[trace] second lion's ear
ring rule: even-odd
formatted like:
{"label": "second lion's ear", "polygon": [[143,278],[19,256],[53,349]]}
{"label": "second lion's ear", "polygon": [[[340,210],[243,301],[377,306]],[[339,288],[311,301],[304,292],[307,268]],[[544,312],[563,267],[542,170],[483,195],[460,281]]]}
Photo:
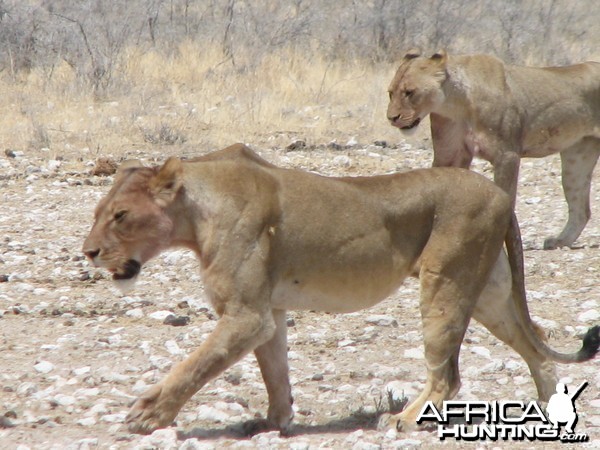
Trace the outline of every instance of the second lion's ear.
{"label": "second lion's ear", "polygon": [[421,49],[417,48],[411,48],[411,49],[407,51],[408,52],[404,55],[404,59],[407,60],[413,59],[418,57],[422,55]]}
{"label": "second lion's ear", "polygon": [[165,207],[172,203],[183,183],[182,178],[183,169],[181,161],[175,157],[170,157],[158,171],[156,175],[151,179],[149,184],[150,190],[156,201],[161,207]]}
{"label": "second lion's ear", "polygon": [[132,159],[130,160],[126,160],[122,162],[116,170],[115,178],[117,180],[125,174],[129,172],[128,171],[144,167],[141,161],[137,159]]}
{"label": "second lion's ear", "polygon": [[430,59],[434,61],[440,62],[441,64],[445,64],[447,60],[447,52],[443,49],[441,49],[432,55]]}

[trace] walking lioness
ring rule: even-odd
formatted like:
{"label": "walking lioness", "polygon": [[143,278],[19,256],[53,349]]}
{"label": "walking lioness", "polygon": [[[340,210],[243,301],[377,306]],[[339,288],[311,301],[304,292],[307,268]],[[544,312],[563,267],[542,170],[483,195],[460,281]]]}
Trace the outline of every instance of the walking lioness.
{"label": "walking lioness", "polygon": [[507,65],[495,57],[484,55],[448,55],[442,50],[429,58],[412,49],[404,57],[388,89],[390,98],[386,116],[391,124],[403,130],[413,129],[429,114],[430,118],[434,155],[433,166],[452,166],[468,168],[474,156],[484,158],[493,164],[495,182],[510,194],[514,203],[517,190],[520,157],[543,157],[560,152],[562,168],[562,183],[568,206],[568,220],[560,235],[545,240],[543,248],[550,249],[572,245],[585,227],[590,217],[590,189],[592,174],[600,153],[600,63],[590,62],[564,67],[523,67]]}
{"label": "walking lioness", "polygon": [[[166,249],[179,245],[192,249],[200,260],[206,292],[220,318],[215,329],[201,346],[135,402],[127,418],[130,431],[144,433],[170,425],[185,402],[199,389],[250,351],[254,351],[269,395],[268,419],[253,426],[289,430],[293,415],[291,389],[288,374],[285,313],[289,308],[343,313],[364,309],[388,297],[408,275],[418,275],[421,287],[421,308],[427,376],[425,390],[404,412],[384,419],[384,426],[414,426],[419,411],[428,399],[439,405],[456,394],[460,386],[458,363],[461,341],[472,316],[518,352],[527,361],[542,399],[547,400],[554,392],[556,381],[553,361],[576,362],[592,359],[599,347],[599,327],[590,329],[579,352],[566,355],[552,351],[540,340],[541,332],[530,320],[524,296],[522,257],[516,221],[511,220],[510,197],[486,178],[463,169],[437,168],[376,177],[330,178],[297,170],[286,170],[269,164],[241,144],[186,162],[171,157],[162,167],[122,167],[109,194],[97,205],[93,227],[82,249],[95,265],[108,269],[117,283],[135,279],[144,263]],[[505,237],[511,262],[510,267],[502,248]],[[514,286],[511,295],[511,268]]]}

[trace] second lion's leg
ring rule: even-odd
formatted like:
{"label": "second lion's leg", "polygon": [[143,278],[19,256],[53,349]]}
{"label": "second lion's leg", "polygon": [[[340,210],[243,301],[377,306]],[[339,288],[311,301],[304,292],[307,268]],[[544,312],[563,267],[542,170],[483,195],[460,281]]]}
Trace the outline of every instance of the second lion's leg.
{"label": "second lion's leg", "polygon": [[565,246],[571,246],[579,236],[585,227],[591,215],[590,204],[590,195],[591,181],[594,168],[600,155],[600,139],[588,138],[577,144],[577,148],[571,148],[561,153],[562,176],[562,183],[565,196],[568,206],[568,221],[559,236],[546,239],[544,243],[544,249],[553,249]]}

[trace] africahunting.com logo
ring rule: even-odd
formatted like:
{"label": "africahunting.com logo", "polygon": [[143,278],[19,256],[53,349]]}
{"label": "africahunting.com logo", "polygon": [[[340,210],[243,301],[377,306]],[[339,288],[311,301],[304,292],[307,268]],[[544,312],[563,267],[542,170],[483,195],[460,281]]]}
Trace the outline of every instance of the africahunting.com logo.
{"label": "africahunting.com logo", "polygon": [[417,418],[417,424],[437,423],[439,440],[451,439],[469,441],[483,440],[548,441],[577,442],[586,442],[590,439],[587,434],[574,432],[578,417],[574,402],[589,383],[584,382],[571,394],[565,384],[559,382],[556,386],[556,393],[551,396],[545,413],[536,401],[527,402],[519,401],[444,401],[441,411],[430,400],[425,404]]}

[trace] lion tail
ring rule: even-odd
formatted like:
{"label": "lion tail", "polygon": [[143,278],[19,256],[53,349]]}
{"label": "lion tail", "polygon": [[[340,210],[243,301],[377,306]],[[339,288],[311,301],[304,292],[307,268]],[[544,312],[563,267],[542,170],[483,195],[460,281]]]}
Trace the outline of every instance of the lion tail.
{"label": "lion tail", "polygon": [[558,352],[550,348],[539,336],[533,327],[527,304],[524,280],[524,266],[521,235],[517,219],[513,211],[509,228],[505,239],[509,261],[511,267],[512,283],[512,291],[513,299],[525,332],[528,338],[537,350],[545,356],[559,363],[566,363],[583,362],[594,358],[600,348],[600,326],[596,325],[588,329],[583,339],[582,346],[579,351],[571,353],[564,353]]}

